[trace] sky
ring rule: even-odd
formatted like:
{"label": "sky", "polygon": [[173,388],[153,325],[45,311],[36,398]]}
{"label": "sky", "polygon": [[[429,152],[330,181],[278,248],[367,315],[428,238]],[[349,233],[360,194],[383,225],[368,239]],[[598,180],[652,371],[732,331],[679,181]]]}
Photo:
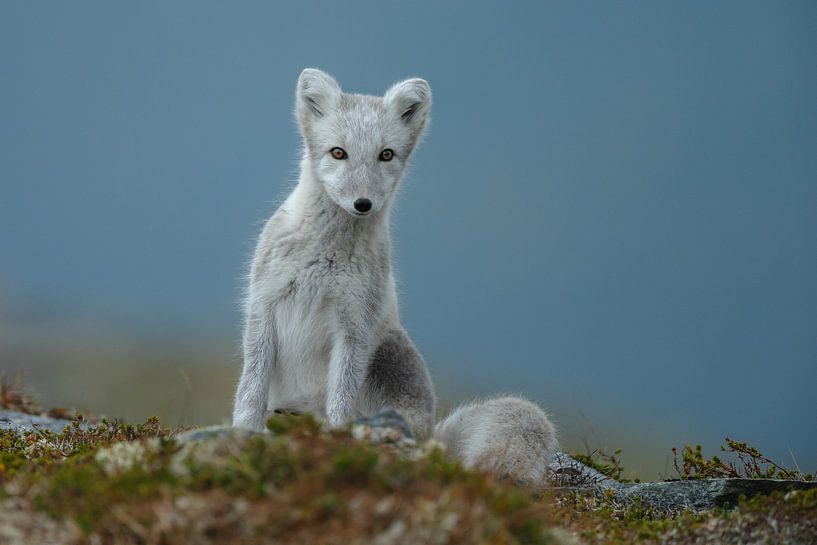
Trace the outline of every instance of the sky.
{"label": "sky", "polygon": [[817,37],[817,2],[761,2],[742,0],[673,2],[297,2],[2,2],[0,16],[0,304],[44,318],[51,313],[82,316],[135,331],[182,331],[238,338],[243,277],[259,229],[296,180],[299,142],[292,114],[295,83],[304,66],[325,69],[348,91],[380,95],[395,81],[418,75],[430,81],[434,96],[431,127],[403,184],[393,216],[395,263],[404,325],[427,359],[438,384],[471,395],[500,391],[520,392],[544,404],[567,426],[586,417],[601,431],[615,426],[621,436],[716,445],[727,435],[817,470]]}

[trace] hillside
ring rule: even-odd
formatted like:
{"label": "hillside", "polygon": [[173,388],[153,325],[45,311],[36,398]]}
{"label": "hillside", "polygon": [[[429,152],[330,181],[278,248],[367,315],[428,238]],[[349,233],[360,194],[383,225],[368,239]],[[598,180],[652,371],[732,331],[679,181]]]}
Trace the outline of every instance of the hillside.
{"label": "hillside", "polygon": [[416,544],[723,543],[817,543],[817,490],[783,491],[738,501],[732,509],[659,509],[636,498],[624,499],[616,491],[584,486],[555,487],[539,490],[521,488],[463,468],[434,443],[418,444],[396,428],[370,422],[342,430],[327,430],[310,417],[281,416],[270,419],[268,434],[219,427],[194,430],[172,430],[153,418],[135,427],[120,422],[96,421],[62,411],[43,412],[26,397],[4,385],[2,396],[4,415],[0,420],[0,542],[12,544],[50,543],[158,544],[219,543],[242,544]]}

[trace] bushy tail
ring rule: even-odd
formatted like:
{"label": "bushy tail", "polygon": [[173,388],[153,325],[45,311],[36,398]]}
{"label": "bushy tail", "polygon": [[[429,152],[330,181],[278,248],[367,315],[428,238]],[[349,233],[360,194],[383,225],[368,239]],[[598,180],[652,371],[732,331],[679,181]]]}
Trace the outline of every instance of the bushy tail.
{"label": "bushy tail", "polygon": [[434,432],[434,438],[444,444],[448,450],[466,466],[489,471],[501,478],[510,478],[519,483],[536,486],[545,484],[546,472],[551,454],[557,449],[556,430],[547,415],[535,404],[519,397],[503,396],[469,403],[456,408],[451,414],[436,425]]}

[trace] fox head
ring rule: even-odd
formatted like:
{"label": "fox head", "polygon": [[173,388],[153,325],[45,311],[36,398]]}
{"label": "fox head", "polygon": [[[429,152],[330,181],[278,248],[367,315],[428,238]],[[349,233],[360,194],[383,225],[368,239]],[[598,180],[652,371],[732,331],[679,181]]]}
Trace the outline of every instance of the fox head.
{"label": "fox head", "polygon": [[387,207],[400,182],[409,159],[426,125],[431,104],[431,92],[427,81],[417,78],[409,79],[394,85],[381,97],[343,93],[332,76],[316,69],[306,69],[300,74],[296,94],[296,113],[304,144],[305,160],[309,161],[315,177],[332,201],[353,216],[371,215]]}

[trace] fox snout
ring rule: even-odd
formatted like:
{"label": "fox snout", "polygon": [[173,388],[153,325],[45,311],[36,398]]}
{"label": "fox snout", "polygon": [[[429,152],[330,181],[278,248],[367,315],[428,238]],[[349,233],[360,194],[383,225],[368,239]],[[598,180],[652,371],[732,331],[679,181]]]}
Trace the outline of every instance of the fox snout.
{"label": "fox snout", "polygon": [[372,208],[372,203],[370,199],[366,198],[359,198],[355,200],[353,205],[355,210],[358,214],[364,215],[368,213]]}

